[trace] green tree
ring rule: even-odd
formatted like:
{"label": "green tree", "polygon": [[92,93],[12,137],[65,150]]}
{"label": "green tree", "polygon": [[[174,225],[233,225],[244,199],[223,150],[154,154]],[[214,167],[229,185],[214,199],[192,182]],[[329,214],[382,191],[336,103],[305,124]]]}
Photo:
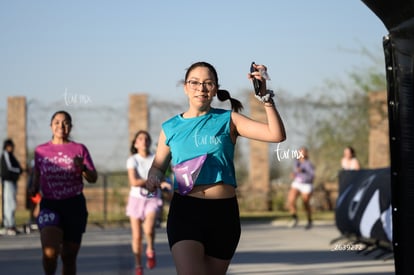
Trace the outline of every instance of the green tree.
{"label": "green tree", "polygon": [[316,164],[317,182],[323,182],[335,180],[340,167],[340,160],[345,146],[350,145],[354,147],[362,166],[367,168],[368,158],[369,116],[368,112],[369,102],[368,97],[370,93],[386,90],[385,67],[382,60],[364,48],[359,53],[368,61],[368,65],[357,67],[347,74],[344,80],[329,80],[325,82],[318,96],[314,94],[299,98],[289,99],[289,105],[302,107],[294,114],[298,124],[306,125],[301,132],[304,137],[305,143],[309,148],[311,159]]}

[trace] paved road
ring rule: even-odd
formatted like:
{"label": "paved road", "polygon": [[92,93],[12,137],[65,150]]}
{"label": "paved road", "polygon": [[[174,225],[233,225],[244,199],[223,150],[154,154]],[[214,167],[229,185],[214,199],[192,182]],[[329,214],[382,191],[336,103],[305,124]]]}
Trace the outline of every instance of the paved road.
{"label": "paved road", "polygon": [[[333,244],[329,243],[340,235],[333,223],[318,223],[310,230],[304,230],[303,225],[293,229],[288,229],[283,221],[274,223],[245,223],[242,227],[242,234],[239,246],[228,272],[229,275],[235,274],[248,275],[256,274],[275,275],[281,274],[286,275],[300,274],[313,275],[331,274],[376,275],[395,275],[393,259],[376,258],[382,252],[377,250],[367,254],[363,251],[350,251],[354,249],[361,249],[357,246],[345,246],[340,243]],[[133,262],[130,251],[129,239],[130,235],[129,228],[102,228],[90,226],[86,232],[78,260],[78,275],[116,274],[132,274]],[[0,274],[12,275],[17,274],[42,274],[39,236],[37,232],[30,234],[24,234],[16,236],[0,236]],[[175,270],[168,246],[164,228],[158,228],[157,233],[156,247],[158,266],[152,270],[145,270],[145,275],[153,275],[175,274]]]}

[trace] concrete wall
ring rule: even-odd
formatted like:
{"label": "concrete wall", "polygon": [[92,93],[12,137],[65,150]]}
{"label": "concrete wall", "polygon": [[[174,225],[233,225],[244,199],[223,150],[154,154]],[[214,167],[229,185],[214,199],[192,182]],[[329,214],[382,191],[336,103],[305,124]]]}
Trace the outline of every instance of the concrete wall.
{"label": "concrete wall", "polygon": [[128,125],[129,137],[128,143],[130,144],[136,132],[140,130],[144,130],[148,131],[149,118],[148,97],[146,94],[130,94],[129,97]]}
{"label": "concrete wall", "polygon": [[[250,149],[249,150],[249,179],[242,190],[245,193],[240,195],[243,200],[243,205],[248,209],[262,211],[270,210],[272,204],[270,196],[270,186],[269,149],[269,144],[265,142],[261,142],[253,140],[249,140]],[[249,98],[249,102],[251,113],[251,118],[258,121],[266,122],[266,114],[262,103],[255,98],[253,94],[250,94]]]}
{"label": "concrete wall", "polygon": [[[27,159],[27,119],[26,98],[21,96],[15,97],[8,97],[7,106],[7,138],[11,138],[15,145],[14,154],[21,165],[23,169],[26,169]],[[17,210],[25,209],[26,203],[26,196],[27,174],[25,171],[20,177],[18,181],[17,200]],[[0,145],[3,146],[3,140]],[[1,214],[3,211],[1,208]]]}

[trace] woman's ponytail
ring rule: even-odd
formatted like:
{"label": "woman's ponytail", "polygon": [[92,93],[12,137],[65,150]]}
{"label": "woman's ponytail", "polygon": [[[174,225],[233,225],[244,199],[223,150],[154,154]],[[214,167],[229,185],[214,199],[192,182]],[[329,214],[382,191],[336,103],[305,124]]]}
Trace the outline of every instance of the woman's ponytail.
{"label": "woman's ponytail", "polygon": [[242,103],[238,100],[231,97],[229,92],[227,90],[219,89],[218,88],[217,94],[217,98],[221,101],[230,100],[231,104],[231,107],[233,111],[238,112],[242,110],[243,108],[243,107]]}

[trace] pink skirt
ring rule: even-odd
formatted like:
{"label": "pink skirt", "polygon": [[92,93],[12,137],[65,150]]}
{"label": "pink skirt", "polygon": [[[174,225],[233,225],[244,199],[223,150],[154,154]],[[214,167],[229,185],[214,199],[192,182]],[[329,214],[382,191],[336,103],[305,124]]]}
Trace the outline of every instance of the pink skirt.
{"label": "pink skirt", "polygon": [[162,204],[162,200],[161,199],[157,197],[151,198],[142,197],[136,198],[138,197],[129,196],[127,205],[126,210],[126,215],[137,219],[144,220],[146,216],[150,213],[154,212],[158,212],[161,208]]}

